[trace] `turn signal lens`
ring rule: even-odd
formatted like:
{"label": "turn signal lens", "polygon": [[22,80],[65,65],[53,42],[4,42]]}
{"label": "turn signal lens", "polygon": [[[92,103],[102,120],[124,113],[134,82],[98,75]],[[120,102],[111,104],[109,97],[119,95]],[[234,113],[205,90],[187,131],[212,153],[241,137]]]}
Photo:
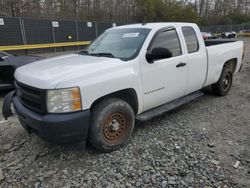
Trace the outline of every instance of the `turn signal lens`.
{"label": "turn signal lens", "polygon": [[72,109],[73,111],[77,111],[81,110],[81,103],[80,99],[73,101],[72,104]]}
{"label": "turn signal lens", "polygon": [[72,88],[71,92],[72,96],[72,99],[80,99],[80,92],[78,88]]}
{"label": "turn signal lens", "polygon": [[78,88],[73,88],[71,92],[72,102],[72,109],[73,111],[77,111],[81,110],[81,104],[82,106],[81,101],[80,92]]}

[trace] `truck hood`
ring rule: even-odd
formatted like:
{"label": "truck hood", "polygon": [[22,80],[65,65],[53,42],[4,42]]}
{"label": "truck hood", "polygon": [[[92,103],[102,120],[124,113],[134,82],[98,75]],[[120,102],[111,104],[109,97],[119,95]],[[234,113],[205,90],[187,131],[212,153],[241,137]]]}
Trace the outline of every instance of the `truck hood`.
{"label": "truck hood", "polygon": [[124,63],[124,62],[119,59],[102,57],[97,57],[84,55],[74,54],[68,54],[70,55],[65,55],[47,59],[41,60],[21,67],[16,70],[15,75],[16,80],[25,84],[42,89],[54,89],[59,83],[77,78],[84,77],[89,77],[94,74],[94,75],[98,75],[103,71],[109,70]]}

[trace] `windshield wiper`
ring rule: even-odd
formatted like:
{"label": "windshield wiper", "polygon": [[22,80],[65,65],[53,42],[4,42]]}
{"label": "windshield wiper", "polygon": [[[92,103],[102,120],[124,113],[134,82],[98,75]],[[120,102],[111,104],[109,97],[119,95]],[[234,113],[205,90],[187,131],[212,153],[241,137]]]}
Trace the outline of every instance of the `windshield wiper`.
{"label": "windshield wiper", "polygon": [[83,50],[79,52],[79,54],[84,55],[89,55],[89,52],[87,50]]}
{"label": "windshield wiper", "polygon": [[116,57],[111,53],[90,53],[86,50],[82,50],[84,51],[80,51],[79,54],[84,55],[95,56],[100,57],[104,57],[117,58],[123,61],[127,61],[127,59],[125,58],[120,58]]}
{"label": "windshield wiper", "polygon": [[101,57],[106,57],[115,58],[115,56],[111,53],[93,53],[89,54],[89,55]]}

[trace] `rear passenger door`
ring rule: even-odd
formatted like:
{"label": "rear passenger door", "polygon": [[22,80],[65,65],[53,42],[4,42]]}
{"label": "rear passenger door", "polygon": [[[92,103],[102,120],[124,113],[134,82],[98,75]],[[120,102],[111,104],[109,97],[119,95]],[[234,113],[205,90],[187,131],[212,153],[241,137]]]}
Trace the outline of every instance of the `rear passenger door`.
{"label": "rear passenger door", "polygon": [[148,53],[152,52],[153,49],[158,48],[164,48],[168,50],[172,55],[168,58],[163,59],[154,61],[154,63],[149,63],[145,58],[145,53],[142,61],[143,63],[141,67],[142,71],[143,84],[144,96],[144,110],[148,110],[173,100],[182,96],[185,94],[187,83],[187,64],[186,57],[183,53],[182,48],[177,30],[172,27],[159,30],[155,35],[150,43],[148,47],[147,52]]}
{"label": "rear passenger door", "polygon": [[187,94],[191,93],[200,89],[201,89],[204,84],[206,78],[207,68],[207,55],[205,46],[202,38],[201,37],[199,41],[197,35],[199,31],[198,26],[195,30],[193,27],[189,26],[185,26],[181,28],[183,29],[182,30],[186,45],[186,55],[188,66],[188,83],[186,93]]}

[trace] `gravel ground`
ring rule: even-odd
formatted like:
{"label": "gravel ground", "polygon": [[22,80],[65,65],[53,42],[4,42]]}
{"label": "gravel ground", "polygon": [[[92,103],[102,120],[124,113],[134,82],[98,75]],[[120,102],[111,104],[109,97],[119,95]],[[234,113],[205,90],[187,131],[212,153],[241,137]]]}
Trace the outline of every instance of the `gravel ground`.
{"label": "gravel ground", "polygon": [[[228,96],[218,98],[208,93],[204,96],[193,102],[185,105],[172,112],[144,123],[137,123],[134,133],[129,143],[118,151],[105,154],[99,153],[89,146],[84,150],[81,145],[67,146],[58,146],[47,143],[33,135],[29,136],[21,127],[16,117],[10,118],[9,122],[4,122],[0,116],[0,187],[110,187],[207,187],[250,187],[250,101],[250,63],[246,63],[243,69],[235,78],[232,90]],[[246,40],[246,62],[250,61],[250,40]],[[0,97],[0,104],[2,106],[3,92]]]}

